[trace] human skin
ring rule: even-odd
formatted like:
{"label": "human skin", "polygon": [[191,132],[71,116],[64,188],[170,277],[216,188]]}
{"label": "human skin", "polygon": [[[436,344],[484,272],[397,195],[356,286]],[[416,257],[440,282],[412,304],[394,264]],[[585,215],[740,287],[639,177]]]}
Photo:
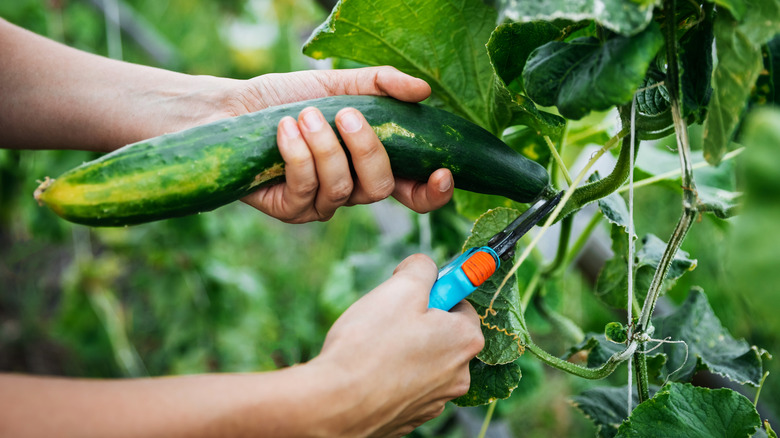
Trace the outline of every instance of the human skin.
{"label": "human skin", "polygon": [[480,351],[484,343],[477,314],[468,303],[462,302],[449,312],[427,308],[428,294],[437,274],[436,265],[426,256],[414,255],[401,262],[392,277],[356,302],[338,319],[329,332],[320,354],[308,363],[266,373],[224,374],[117,380],[73,379],[0,374],[0,436],[27,437],[250,437],[384,437],[405,435],[421,424],[439,415],[447,401],[465,393],[469,387],[468,361]]}
{"label": "human skin", "polygon": [[[313,71],[263,75],[249,80],[190,75],[114,60],[73,49],[40,36],[0,19],[0,106],[0,147],[34,149],[76,149],[108,152],[136,141],[281,104],[334,95],[351,94],[387,95],[405,101],[418,102],[429,96],[430,88],[425,82],[386,66],[349,70]],[[352,178],[345,154],[330,126],[317,122],[322,116],[317,108],[305,108],[297,119],[285,118],[280,123],[278,144],[285,163],[287,181],[281,185],[260,189],[242,200],[271,216],[292,223],[329,219],[339,206],[375,202],[391,195],[416,212],[425,212],[441,207],[451,198],[454,187],[451,172],[440,168],[424,183],[394,178],[385,149],[359,111],[349,108],[340,111],[335,122],[354,160],[357,179]]]}
{"label": "human skin", "polygon": [[[400,436],[442,412],[445,402],[466,392],[469,385],[468,361],[480,351],[484,342],[475,310],[465,301],[449,312],[427,308],[428,295],[437,273],[435,263],[420,254],[403,261],[392,277],[351,306],[329,331],[320,355],[306,363],[273,372],[114,380],[76,379],[0,374],[0,436],[103,436],[267,436],[324,437]],[[0,20],[0,147],[34,149],[78,149],[107,152],[135,141],[288,102],[340,94],[383,94],[407,101],[420,101],[431,93],[426,83],[388,67],[265,75],[246,81],[184,74],[107,59],[64,46]],[[440,168],[424,183],[393,178],[385,150],[358,110],[347,108],[338,113],[336,125],[352,156],[357,178],[353,180],[342,148],[316,108],[307,108],[296,118],[281,119],[277,141],[286,166],[286,182],[248,195],[243,201],[274,217],[292,223],[329,219],[339,206],[373,202],[391,195],[415,211],[426,212],[444,205],[453,193],[451,172]]]}

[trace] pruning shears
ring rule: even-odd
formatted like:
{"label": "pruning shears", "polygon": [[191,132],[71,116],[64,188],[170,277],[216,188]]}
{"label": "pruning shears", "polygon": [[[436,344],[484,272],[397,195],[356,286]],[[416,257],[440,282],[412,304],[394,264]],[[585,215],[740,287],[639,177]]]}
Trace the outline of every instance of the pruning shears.
{"label": "pruning shears", "polygon": [[440,270],[436,281],[431,290],[428,307],[448,311],[475,290],[497,271],[501,264],[501,260],[506,261],[514,256],[516,242],[543,218],[550,213],[560,201],[563,191],[554,197],[546,201],[539,201],[519,216],[506,227],[491,238],[485,246],[470,248]]}

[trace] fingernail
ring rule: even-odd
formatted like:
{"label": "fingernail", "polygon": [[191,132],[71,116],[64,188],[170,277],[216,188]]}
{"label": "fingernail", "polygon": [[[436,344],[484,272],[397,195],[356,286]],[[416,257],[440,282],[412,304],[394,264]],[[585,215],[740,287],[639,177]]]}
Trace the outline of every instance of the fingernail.
{"label": "fingernail", "polygon": [[360,130],[362,126],[362,122],[358,116],[352,111],[348,111],[343,113],[340,119],[340,123],[344,130],[349,133],[356,132]]}
{"label": "fingernail", "polygon": [[451,188],[452,184],[452,180],[451,178],[447,178],[439,182],[438,187],[440,192],[445,192],[449,190]]}
{"label": "fingernail", "polygon": [[305,113],[303,117],[303,122],[307,129],[311,132],[315,132],[320,130],[323,125],[323,121],[321,116],[319,112],[314,110],[310,110]]}
{"label": "fingernail", "polygon": [[288,138],[292,139],[297,137],[301,134],[294,119],[290,118],[291,117],[286,117],[280,121],[282,131],[284,135]]}

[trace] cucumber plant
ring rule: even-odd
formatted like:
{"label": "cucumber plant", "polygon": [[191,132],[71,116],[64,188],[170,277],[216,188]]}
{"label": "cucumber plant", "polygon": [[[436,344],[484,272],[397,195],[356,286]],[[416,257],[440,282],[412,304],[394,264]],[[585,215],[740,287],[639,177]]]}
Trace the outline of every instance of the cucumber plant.
{"label": "cucumber plant", "polygon": [[[543,2],[411,0],[400,6],[392,0],[340,1],[303,47],[304,53],[315,58],[345,59],[368,65],[390,65],[429,82],[433,91],[429,103],[446,109],[484,127],[518,151],[549,169],[554,187],[566,191],[563,201],[514,259],[469,298],[481,316],[486,347],[471,364],[472,388],[454,403],[461,406],[485,405],[509,396],[521,380],[521,356],[528,352],[552,368],[586,379],[605,379],[620,369],[629,382],[621,386],[595,386],[573,397],[574,405],[593,421],[600,437],[775,436],[768,423],[763,426],[754,402],[732,389],[713,389],[689,384],[695,374],[703,369],[741,385],[761,388],[769,365],[770,353],[733,337],[720,323],[703,290],[694,287],[679,308],[663,316],[653,316],[660,297],[698,262],[680,248],[690,229],[705,215],[727,220],[740,212],[750,218],[760,203],[777,203],[777,176],[767,166],[770,155],[777,164],[780,112],[765,108],[775,103],[776,50],[780,25],[780,0],[556,0]],[[587,333],[555,308],[551,295],[570,300],[561,280],[591,234],[607,220],[614,254],[599,272],[592,291],[601,303],[624,319],[607,325],[605,333]],[[457,212],[476,221],[464,247],[479,245],[514,218],[525,205],[494,197],[456,191]],[[638,240],[634,222],[634,191],[652,184],[670,185],[677,191],[679,202],[666,205],[669,214],[680,214],[666,241],[647,232]],[[558,354],[537,342],[531,318],[545,321],[558,335]],[[560,224],[557,254],[548,262],[535,247],[556,221]],[[752,255],[735,263],[775,279],[766,261]],[[614,154],[615,167],[603,177],[589,171],[600,157]],[[572,173],[573,159],[585,156],[584,170]],[[573,222],[585,217],[585,229],[574,238]],[[747,229],[737,236],[746,241],[758,241]],[[730,247],[740,254],[750,253],[736,240]],[[732,165],[735,157],[746,157],[743,168]],[[584,153],[586,145],[600,145],[594,152]],[[597,202],[598,212],[582,207]],[[750,220],[769,220],[758,213]]]}

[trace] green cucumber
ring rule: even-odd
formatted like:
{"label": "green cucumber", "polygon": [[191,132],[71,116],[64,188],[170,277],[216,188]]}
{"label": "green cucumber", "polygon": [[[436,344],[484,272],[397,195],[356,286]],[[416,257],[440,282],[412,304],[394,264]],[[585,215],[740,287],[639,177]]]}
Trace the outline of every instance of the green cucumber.
{"label": "green cucumber", "polygon": [[319,108],[332,126],[336,112],[345,107],[352,107],[362,112],[386,148],[394,176],[425,182],[434,170],[444,167],[452,171],[456,187],[480,193],[501,195],[519,202],[529,202],[551,193],[548,174],[544,168],[514,151],[486,130],[449,112],[420,104],[406,103],[387,97],[365,96],[335,96],[278,106],[134,143],[71,170],[54,180],[47,178],[36,191],[35,198],[69,221],[94,226],[123,226],[208,211],[231,202],[261,187],[284,181],[284,163],[276,145],[277,124],[283,116],[297,116],[302,109],[311,105]]}

